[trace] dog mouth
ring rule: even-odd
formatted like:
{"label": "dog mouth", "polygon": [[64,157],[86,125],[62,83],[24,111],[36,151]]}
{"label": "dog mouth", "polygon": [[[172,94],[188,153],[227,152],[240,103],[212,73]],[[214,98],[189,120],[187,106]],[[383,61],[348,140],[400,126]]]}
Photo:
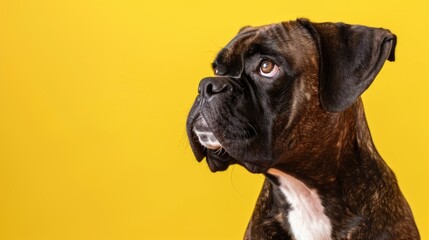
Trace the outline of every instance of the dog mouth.
{"label": "dog mouth", "polygon": [[195,121],[195,123],[193,127],[193,131],[197,137],[200,144],[204,147],[211,150],[219,150],[219,152],[222,148],[222,146],[213,133],[209,128],[207,123],[205,119],[200,115]]}
{"label": "dog mouth", "polygon": [[201,93],[196,98],[188,115],[186,123],[186,129],[190,145],[193,153],[198,163],[205,159],[211,171],[215,172],[227,170],[230,165],[237,164],[242,166],[252,173],[261,173],[266,171],[272,162],[272,155],[269,147],[270,143],[268,136],[269,132],[264,130],[266,126],[261,127],[258,122],[261,118],[256,119],[252,111],[259,109],[250,108],[251,104],[248,99],[241,96],[218,95],[209,101]]}
{"label": "dog mouth", "polygon": [[231,165],[237,163],[243,166],[249,171],[253,173],[260,173],[265,172],[268,168],[266,163],[254,161],[251,162],[247,161],[243,161],[238,158],[232,157],[228,150],[230,146],[227,143],[227,148],[224,147],[216,137],[203,116],[199,113],[196,113],[194,120],[190,120],[190,131],[191,132],[187,133],[192,135],[191,144],[194,154],[199,162],[205,157],[208,164],[209,168],[212,172],[223,171],[227,169]]}
{"label": "dog mouth", "polygon": [[232,157],[229,154],[223,147],[210,128],[201,113],[196,113],[191,115],[188,121],[188,134],[190,137],[190,141],[193,152],[198,161],[200,161],[205,158],[209,168],[212,172],[223,171],[227,169],[230,165],[238,162]]}

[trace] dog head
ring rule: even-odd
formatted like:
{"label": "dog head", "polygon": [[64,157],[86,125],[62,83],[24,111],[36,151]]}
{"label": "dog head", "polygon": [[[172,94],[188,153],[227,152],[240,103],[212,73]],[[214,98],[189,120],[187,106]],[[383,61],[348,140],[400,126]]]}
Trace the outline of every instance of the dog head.
{"label": "dog head", "polygon": [[322,147],[324,139],[335,125],[340,113],[350,108],[370,85],[382,67],[386,59],[393,61],[396,36],[384,29],[337,23],[312,23],[305,19],[258,27],[245,27],[219,52],[212,65],[215,76],[202,79],[198,88],[198,95],[189,114],[187,122],[187,132],[194,155],[199,162],[205,157],[212,172],[228,169],[229,165],[237,163],[254,173],[261,173],[273,166],[299,155],[310,155],[315,144]]}

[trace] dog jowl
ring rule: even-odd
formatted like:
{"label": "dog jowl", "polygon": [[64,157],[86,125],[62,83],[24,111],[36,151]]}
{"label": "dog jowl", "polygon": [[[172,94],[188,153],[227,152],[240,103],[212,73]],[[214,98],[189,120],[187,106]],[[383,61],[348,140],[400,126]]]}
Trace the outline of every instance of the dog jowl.
{"label": "dog jowl", "polygon": [[240,164],[250,172],[264,174],[266,179],[244,237],[246,239],[293,239],[297,240],[330,239],[420,239],[411,211],[399,188],[394,174],[379,155],[374,145],[368,128],[360,95],[368,88],[387,60],[394,61],[395,57],[396,36],[386,29],[339,23],[313,23],[305,19],[258,27],[245,27],[220,51],[212,64],[214,76],[202,79],[198,87],[198,95],[188,116],[187,131],[192,151],[199,162],[205,158],[211,171],[222,171],[232,164]]}

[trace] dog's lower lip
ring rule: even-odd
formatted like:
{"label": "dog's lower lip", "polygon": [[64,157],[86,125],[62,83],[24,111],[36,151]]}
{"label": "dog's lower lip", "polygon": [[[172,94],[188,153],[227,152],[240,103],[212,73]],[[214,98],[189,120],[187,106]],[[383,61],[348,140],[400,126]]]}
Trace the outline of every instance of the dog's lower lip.
{"label": "dog's lower lip", "polygon": [[207,145],[206,148],[212,150],[216,150],[214,151],[219,150],[220,150],[223,148],[219,145]]}

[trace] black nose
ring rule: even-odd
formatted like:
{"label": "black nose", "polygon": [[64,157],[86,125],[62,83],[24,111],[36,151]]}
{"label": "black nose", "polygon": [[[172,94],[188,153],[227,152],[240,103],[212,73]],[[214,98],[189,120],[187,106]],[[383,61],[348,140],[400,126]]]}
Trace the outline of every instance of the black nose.
{"label": "black nose", "polygon": [[219,94],[225,92],[229,89],[231,88],[231,86],[227,81],[227,79],[220,77],[209,77],[201,80],[199,85],[198,92],[205,98],[209,98],[217,94]]}

